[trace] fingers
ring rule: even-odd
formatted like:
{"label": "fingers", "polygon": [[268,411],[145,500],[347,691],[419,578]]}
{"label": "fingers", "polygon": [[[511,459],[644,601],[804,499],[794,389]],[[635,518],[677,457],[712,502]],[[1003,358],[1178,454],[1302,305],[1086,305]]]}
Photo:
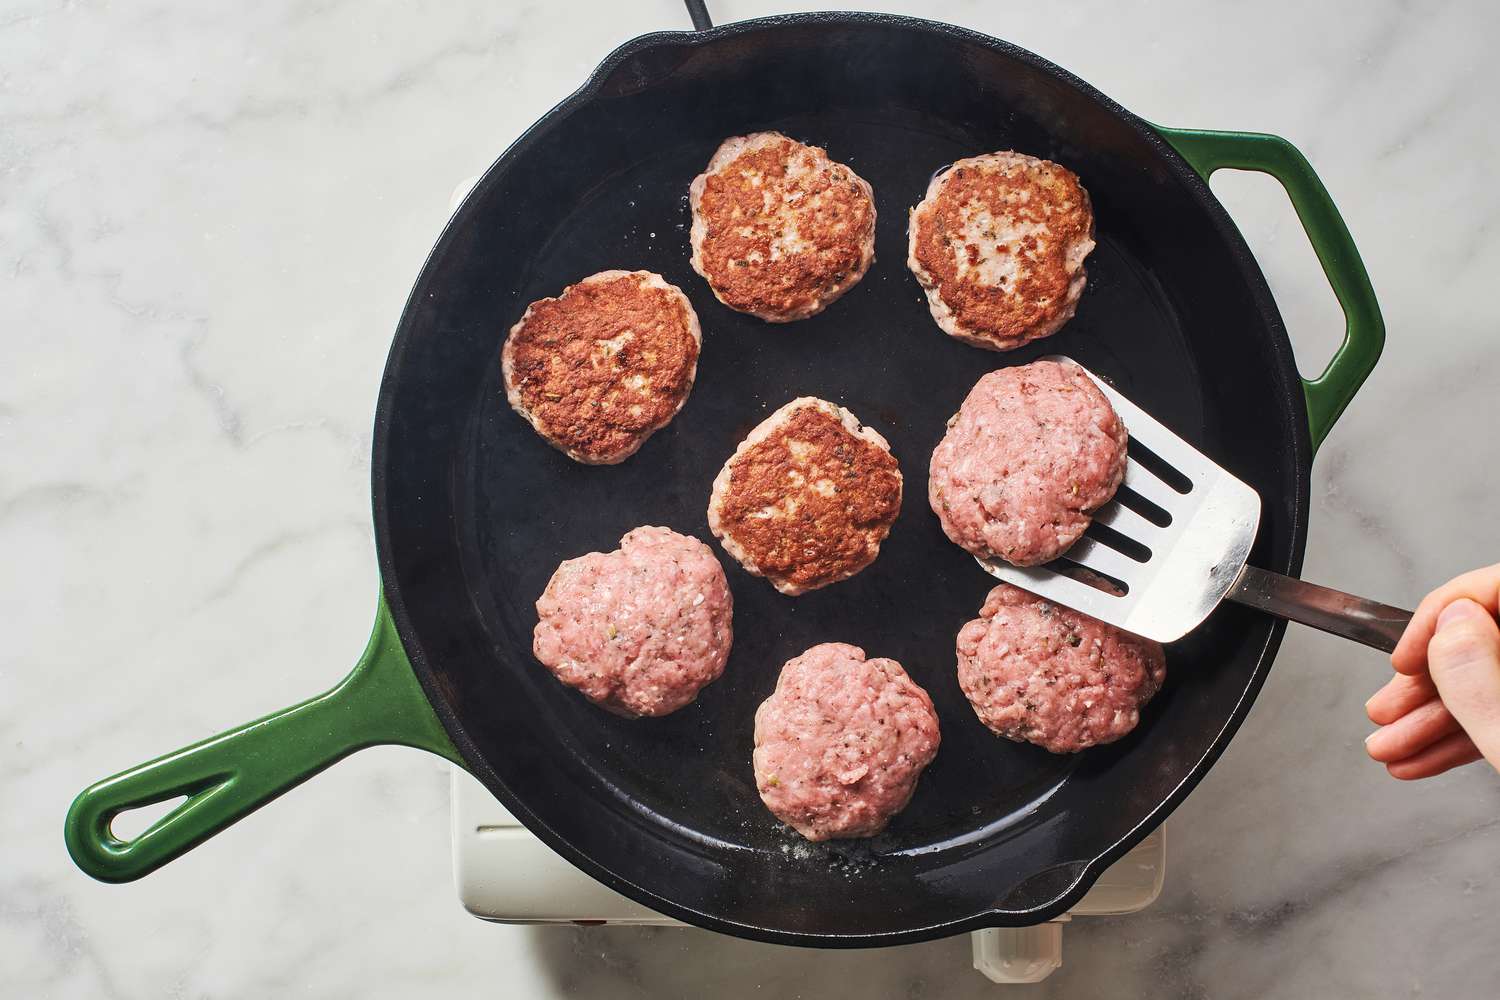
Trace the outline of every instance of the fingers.
{"label": "fingers", "polygon": [[1365,707],[1371,721],[1382,726],[1392,724],[1409,712],[1436,697],[1437,691],[1426,672],[1415,676],[1398,673],[1368,700]]}
{"label": "fingers", "polygon": [[1500,563],[1461,575],[1433,591],[1422,600],[1391,657],[1392,664],[1400,673],[1414,675],[1427,670],[1427,647],[1435,632],[1438,616],[1448,605],[1461,598],[1468,598],[1487,610],[1492,617],[1500,613]]}
{"label": "fingers", "polygon": [[1391,763],[1409,758],[1453,733],[1460,731],[1460,725],[1438,697],[1434,696],[1430,700],[1406,713],[1390,724],[1382,726],[1365,739],[1366,749],[1371,758],[1382,763]]}
{"label": "fingers", "polygon": [[1428,672],[1444,704],[1486,758],[1500,767],[1500,629],[1491,610],[1467,598],[1460,598],[1447,606],[1438,616],[1434,633],[1427,650]]}
{"label": "fingers", "polygon": [[1500,563],[1456,578],[1423,599],[1391,659],[1399,673],[1366,702],[1367,715],[1381,727],[1366,739],[1369,756],[1386,764],[1390,775],[1405,781],[1432,776],[1484,757],[1500,770],[1500,623],[1500,568]]}
{"label": "fingers", "polygon": [[1481,753],[1472,740],[1463,732],[1456,732],[1427,747],[1413,756],[1387,764],[1387,771],[1393,777],[1403,780],[1415,780],[1434,776],[1449,770],[1481,759]]}

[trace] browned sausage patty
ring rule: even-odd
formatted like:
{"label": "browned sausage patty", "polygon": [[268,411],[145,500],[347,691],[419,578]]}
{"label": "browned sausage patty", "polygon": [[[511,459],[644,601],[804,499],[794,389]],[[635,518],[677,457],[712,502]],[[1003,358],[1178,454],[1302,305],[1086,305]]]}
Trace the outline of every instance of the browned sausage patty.
{"label": "browned sausage patty", "polygon": [[709,526],[728,552],[752,574],[766,576],[781,593],[796,595],[846,579],[873,562],[900,509],[903,476],[882,435],[861,425],[850,411],[814,397],[801,397],[778,409],[743,440],[714,481],[708,513]]}
{"label": "browned sausage patty", "polygon": [[1167,669],[1161,645],[1050,602],[1008,583],[991,590],[977,619],[966,624],[957,635],[958,682],[982,722],[995,733],[1011,740],[1031,742],[1055,753],[1069,753],[1122,738],[1138,724],[1140,708],[1162,687]]}
{"label": "browned sausage patty", "polygon": [[1084,259],[1094,246],[1090,199],[1075,174],[1058,164],[1013,152],[999,152],[960,160],[932,180],[925,198],[910,214],[908,265],[926,291],[932,316],[942,330],[961,341],[992,350],[1008,350],[1054,333],[1073,316],[1085,284]]}
{"label": "browned sausage patty", "polygon": [[871,186],[845,165],[831,161],[821,148],[804,145],[774,131],[726,139],[690,188],[692,267],[707,280],[716,297],[728,307],[773,322],[789,322],[816,314],[862,279],[874,257],[875,208]]}
{"label": "browned sausage patty", "polygon": [[544,439],[575,460],[589,464],[617,464],[638,450],[650,435],[668,423],[683,406],[693,386],[701,343],[699,321],[686,295],[655,273],[612,270],[592,275],[565,289],[559,297],[534,301],[511,330],[501,355],[508,402]]}

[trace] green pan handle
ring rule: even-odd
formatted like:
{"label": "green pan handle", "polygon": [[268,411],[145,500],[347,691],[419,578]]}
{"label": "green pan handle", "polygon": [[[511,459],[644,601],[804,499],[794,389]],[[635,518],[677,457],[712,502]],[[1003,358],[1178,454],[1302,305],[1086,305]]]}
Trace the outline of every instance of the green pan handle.
{"label": "green pan handle", "polygon": [[[401,744],[425,749],[457,763],[462,762],[415,677],[382,598],[370,643],[352,672],[330,691],[297,705],[98,782],[78,795],[65,820],[65,843],[74,861],[86,874],[105,882],[125,882],[149,874],[352,752],[376,744]],[[119,813],[183,796],[187,799],[131,841],[114,836],[110,825]]]}
{"label": "green pan handle", "polygon": [[1313,450],[1318,448],[1376,364],[1384,344],[1385,328],[1376,297],[1355,244],[1329,193],[1305,157],[1287,139],[1267,134],[1178,129],[1153,126],[1205,180],[1222,167],[1263,172],[1276,178],[1286,191],[1346,317],[1345,339],[1321,375],[1303,381]]}

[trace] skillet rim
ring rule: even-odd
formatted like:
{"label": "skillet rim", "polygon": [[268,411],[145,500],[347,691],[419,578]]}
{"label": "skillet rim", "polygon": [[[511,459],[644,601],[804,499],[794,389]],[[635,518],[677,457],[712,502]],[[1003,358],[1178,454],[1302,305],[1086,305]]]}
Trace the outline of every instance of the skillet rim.
{"label": "skillet rim", "polygon": [[910,16],[860,12],[814,12],[771,16],[730,23],[705,30],[663,31],[642,34],[619,45],[601,61],[584,83],[531,125],[493,161],[446,224],[425,260],[403,307],[380,383],[373,432],[371,483],[376,548],[383,593],[399,638],[422,689],[470,772],[528,829],[553,850],[598,881],[659,913],[706,929],[768,943],[814,947],[877,947],[921,942],[984,928],[1035,925],[1059,916],[1076,904],[1106,869],[1163,822],[1210,771],[1241,726],[1265,682],[1286,629],[1285,621],[1273,621],[1248,683],[1208,747],[1169,794],[1117,840],[1085,863],[1072,881],[1046,904],[1022,910],[990,908],[949,920],[892,931],[868,933],[814,933],[768,928],[693,909],[621,876],[574,847],[512,794],[468,735],[436,677],[408,613],[395,568],[385,471],[389,458],[389,433],[407,345],[416,335],[415,307],[427,294],[433,266],[471,224],[479,194],[496,184],[507,163],[522,153],[555,123],[598,97],[605,83],[625,61],[656,47],[705,45],[762,31],[819,24],[893,29],[938,35],[960,44],[978,45],[1023,64],[1075,90],[1124,123],[1151,147],[1202,208],[1239,270],[1266,329],[1276,368],[1283,376],[1277,400],[1292,409],[1291,459],[1294,484],[1288,559],[1275,570],[1294,576],[1300,571],[1306,543],[1312,450],[1305,398],[1290,340],[1262,270],[1231,217],[1203,179],[1154,127],[1067,70],[1019,46],[968,28]]}

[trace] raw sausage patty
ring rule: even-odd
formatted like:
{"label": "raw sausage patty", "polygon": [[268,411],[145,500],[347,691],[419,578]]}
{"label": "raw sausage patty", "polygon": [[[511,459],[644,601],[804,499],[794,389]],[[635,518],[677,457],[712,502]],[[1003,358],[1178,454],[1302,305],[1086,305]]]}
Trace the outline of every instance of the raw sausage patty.
{"label": "raw sausage patty", "polygon": [[811,648],[784,664],[774,693],[756,710],[753,761],[757,789],[769,810],[810,841],[874,836],[910,801],[921,772],[935,756],[940,742],[938,719],[929,695],[911,680],[898,662],[890,659],[866,659],[863,649],[842,643],[825,643]]}
{"label": "raw sausage patty", "polygon": [[575,460],[588,464],[615,464],[634,454],[649,436],[672,420],[683,406],[693,386],[702,339],[698,318],[685,295],[654,272],[612,270],[592,275],[566,288],[559,297],[534,301],[510,331],[501,354],[508,402],[545,440]]}
{"label": "raw sausage patty", "polygon": [[1045,360],[992,372],[982,377],[965,400],[930,459],[929,502],[949,539],[981,558],[997,557],[1018,566],[1038,565],[1061,555],[1085,532],[1096,509],[1110,500],[1125,477],[1128,432],[1107,400],[1083,369],[1070,362]]}
{"label": "raw sausage patty", "polygon": [[1091,203],[1076,175],[1056,163],[1008,151],[961,159],[932,179],[926,197],[910,212],[908,265],[926,292],[932,317],[946,333],[973,346],[1006,351],[1055,332],[1073,316],[1085,285],[1084,259],[1094,247]]}
{"label": "raw sausage patty", "polygon": [[978,617],[961,628],[956,641],[959,684],[981,721],[998,735],[1013,740],[1030,742],[1055,753],[1069,753],[1120,739],[1138,725],[1140,708],[1159,690],[1166,676],[1165,656],[1160,645],[1045,600],[1007,583],[991,590]]}
{"label": "raw sausage patty", "polygon": [[874,257],[875,206],[870,185],[845,165],[830,160],[823,149],[803,144],[774,131],[726,139],[690,188],[692,265],[708,282],[716,297],[728,307],[773,322],[787,322],[815,315],[862,279]]}
{"label": "raw sausage patty", "polygon": [[722,568],[706,543],[662,527],[639,527],[623,536],[619,549],[606,553],[595,552],[561,563],[537,603],[538,620],[532,645],[536,656],[556,677],[604,708],[626,717],[665,715],[691,702],[702,688],[722,674],[732,644],[732,600]]}

